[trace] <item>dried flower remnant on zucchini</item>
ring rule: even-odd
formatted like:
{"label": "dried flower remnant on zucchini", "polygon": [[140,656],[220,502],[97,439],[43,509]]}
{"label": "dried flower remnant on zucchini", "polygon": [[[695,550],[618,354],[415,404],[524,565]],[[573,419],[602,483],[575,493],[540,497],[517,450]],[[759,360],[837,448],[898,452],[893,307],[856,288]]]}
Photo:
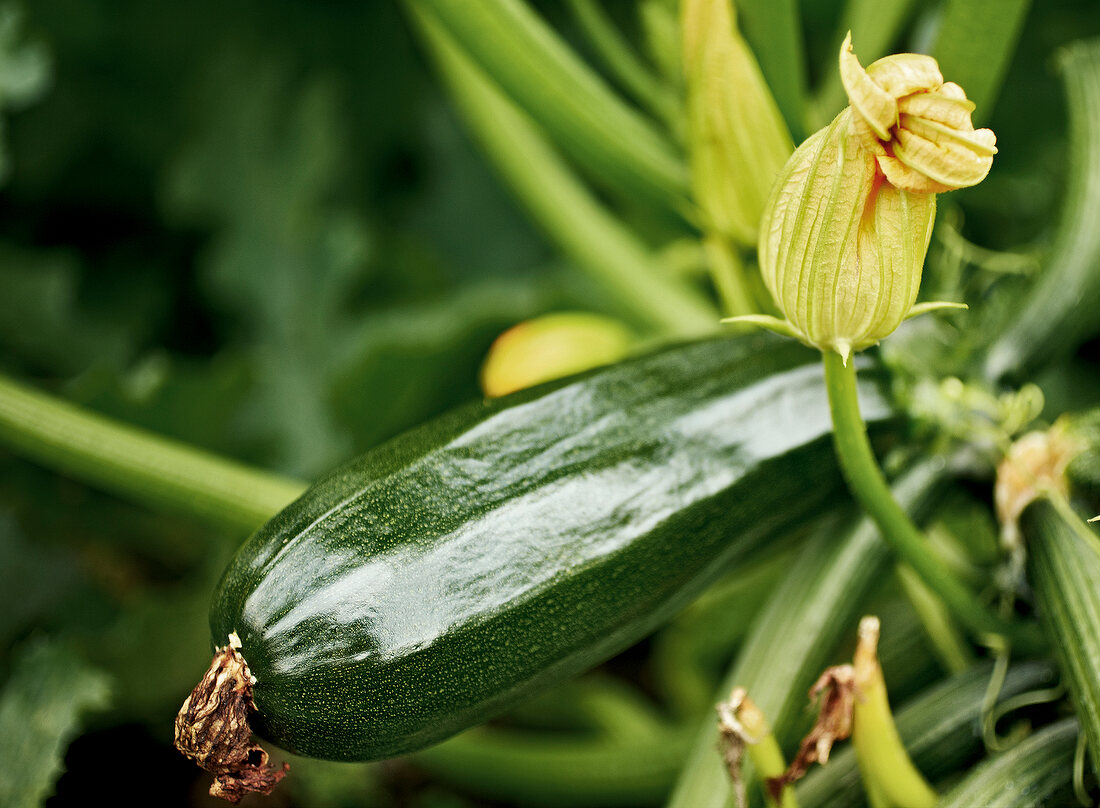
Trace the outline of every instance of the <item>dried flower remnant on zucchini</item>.
{"label": "dried flower remnant on zucchini", "polygon": [[230,643],[217,651],[208,671],[184,702],[175,720],[175,746],[179,751],[216,776],[209,793],[235,804],[248,792],[269,794],[289,770],[289,764],[283,763],[281,769],[268,766],[268,752],[251,742],[252,733],[248,720],[249,712],[253,709],[252,696],[253,679],[239,650],[239,639],[230,634]]}
{"label": "dried flower remnant on zucchini", "polygon": [[814,726],[801,742],[797,756],[783,775],[766,780],[770,793],[775,800],[781,789],[803,777],[813,763],[827,764],[833,744],[851,736],[870,804],[875,806],[888,805],[898,808],[934,808],[937,800],[936,794],[913,765],[898,735],[889,706],[882,672],[877,653],[880,625],[878,617],[866,616],[860,622],[857,646],[851,664],[827,668],[810,691],[811,701],[820,700],[819,714]]}
{"label": "dried flower remnant on zucchini", "polygon": [[[744,808],[748,804],[742,768],[743,758],[747,751],[759,775],[767,780],[780,775],[786,766],[781,749],[762,711],[748,695],[744,688],[738,687],[733,690],[728,700],[717,705],[719,737],[719,748],[732,784],[737,808]],[[772,796],[773,802],[784,808],[795,808],[793,792],[786,792],[780,787]]]}
{"label": "dried flower remnant on zucchini", "polygon": [[819,703],[818,716],[813,727],[801,742],[795,758],[783,774],[767,780],[768,791],[774,800],[778,800],[783,788],[794,783],[805,776],[812,764],[826,765],[834,744],[849,737],[852,732],[855,701],[859,697],[852,665],[840,665],[826,669],[811,688],[809,695],[811,703]]}
{"label": "dried flower remnant on zucchini", "polygon": [[1002,541],[1008,551],[1017,552],[1022,550],[1018,523],[1020,515],[1031,502],[1044,495],[1054,495],[1064,498],[1068,496],[1067,468],[1083,447],[1062,425],[1057,423],[1046,432],[1036,431],[1024,435],[1013,443],[998,466],[994,494],[998,518],[1002,527]]}

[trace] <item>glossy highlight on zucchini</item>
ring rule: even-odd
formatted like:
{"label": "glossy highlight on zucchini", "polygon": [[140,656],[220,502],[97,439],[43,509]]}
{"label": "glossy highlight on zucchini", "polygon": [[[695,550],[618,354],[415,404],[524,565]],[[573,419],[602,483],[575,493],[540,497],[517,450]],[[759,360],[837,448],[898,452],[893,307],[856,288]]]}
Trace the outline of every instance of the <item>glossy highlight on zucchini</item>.
{"label": "glossy highlight on zucchini", "polygon": [[[649,633],[724,571],[791,526],[811,520],[844,490],[830,442],[830,421],[817,353],[761,334],[693,343],[458,411],[379,447],[320,481],[248,540],[228,567],[213,600],[210,619],[214,647],[224,646],[233,633],[253,680],[253,731],[294,753],[335,760],[374,760],[414,751],[492,717],[530,693],[599,663]],[[872,385],[862,389],[865,415],[873,423],[891,419],[891,410]]]}

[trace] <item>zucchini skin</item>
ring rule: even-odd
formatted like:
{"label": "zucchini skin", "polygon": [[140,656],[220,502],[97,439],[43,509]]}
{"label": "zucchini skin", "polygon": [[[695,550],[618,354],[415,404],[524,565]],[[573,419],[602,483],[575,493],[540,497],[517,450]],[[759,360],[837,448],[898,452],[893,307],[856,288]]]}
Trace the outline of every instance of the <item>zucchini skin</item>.
{"label": "zucchini skin", "polygon": [[[737,561],[846,494],[830,441],[831,424],[818,354],[791,342],[755,335],[697,342],[458,411],[386,443],[320,481],[246,541],[226,571],[213,599],[210,620],[214,647],[223,646],[234,631],[254,679],[254,731],[291,752],[334,760],[376,760],[417,750],[497,714],[528,694],[603,661],[646,635]],[[865,415],[872,423],[891,419],[892,412],[873,385],[861,389]]]}
{"label": "zucchini skin", "polygon": [[1046,498],[1040,498],[1028,505],[1021,516],[1020,524],[1028,554],[1028,578],[1034,589],[1042,620],[1052,641],[1054,653],[1064,675],[1082,730],[1088,738],[1088,750],[1094,770],[1100,770],[1100,666],[1100,558],[1080,532],[1090,530],[1079,521],[1074,525],[1072,512],[1067,515]]}

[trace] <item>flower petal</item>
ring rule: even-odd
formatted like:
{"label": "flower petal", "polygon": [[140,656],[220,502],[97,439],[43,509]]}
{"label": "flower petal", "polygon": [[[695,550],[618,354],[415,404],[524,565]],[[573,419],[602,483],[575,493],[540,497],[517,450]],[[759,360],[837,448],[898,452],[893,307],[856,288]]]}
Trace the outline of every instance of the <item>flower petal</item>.
{"label": "flower petal", "polygon": [[893,151],[895,157],[906,165],[924,174],[929,178],[953,189],[974,186],[987,176],[992,164],[992,155],[979,153],[960,142],[946,139],[930,140],[907,130],[898,128]]}
{"label": "flower petal", "polygon": [[896,99],[918,92],[936,90],[943,85],[943,77],[934,58],[922,54],[904,53],[884,57],[871,64],[867,69],[867,75],[884,91]]}
{"label": "flower petal", "polygon": [[852,107],[866,122],[881,140],[890,140],[890,129],[897,123],[898,111],[896,97],[885,90],[868,75],[853,52],[851,41],[851,32],[849,31],[842,45],[839,58],[839,65],[842,82]]}

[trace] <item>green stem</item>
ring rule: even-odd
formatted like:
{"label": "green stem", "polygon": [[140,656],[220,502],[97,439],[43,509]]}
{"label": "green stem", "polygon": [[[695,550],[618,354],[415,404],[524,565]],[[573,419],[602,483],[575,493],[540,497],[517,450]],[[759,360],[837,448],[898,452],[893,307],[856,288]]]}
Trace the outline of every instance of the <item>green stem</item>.
{"label": "green stem", "polygon": [[717,331],[718,314],[709,300],[690,285],[668,275],[640,239],[602,204],[551,146],[534,123],[476,64],[431,12],[436,6],[449,4],[409,0],[411,16],[469,126],[487,154],[534,219],[570,258],[600,281],[616,298],[624,310],[662,335],[689,338]]}
{"label": "green stem", "polygon": [[677,100],[669,87],[661,82],[638,58],[622,34],[611,21],[597,0],[568,0],[572,13],[603,61],[622,87],[663,121],[670,124],[675,123],[677,114]]}
{"label": "green stem", "polygon": [[494,799],[528,802],[545,806],[656,804],[674,779],[679,762],[687,753],[692,734],[676,727],[625,741],[590,736],[558,735],[480,726],[412,755],[410,760],[439,778]]}
{"label": "green stem", "polygon": [[689,196],[689,172],[680,154],[663,132],[612,90],[541,17],[524,0],[407,0],[406,5],[418,16],[430,16],[439,32],[470,60],[472,66],[529,116],[530,120],[571,158],[600,180],[605,189],[656,202],[665,210],[678,211]]}
{"label": "green stem", "polygon": [[974,665],[974,656],[942,602],[907,565],[898,564],[896,573],[902,589],[917,615],[944,670],[951,674],[960,674]]}
{"label": "green stem", "polygon": [[[749,696],[745,696],[743,703],[737,713],[737,717],[747,734],[755,740],[748,744],[747,750],[757,773],[761,781],[783,776],[787,768],[787,763],[775,735],[763,714]],[[780,793],[780,798],[778,802],[771,797],[770,793],[766,794],[765,801],[769,808],[800,808],[794,790],[791,786],[785,786]]]}
{"label": "green stem", "polygon": [[852,494],[879,527],[887,543],[901,559],[911,567],[965,627],[978,635],[1001,635],[1023,650],[1036,650],[1045,644],[1036,626],[1020,626],[998,618],[977,597],[958,581],[951,571],[930,549],[922,533],[894,499],[874,456],[859,408],[854,362],[845,363],[839,354],[827,350],[823,355],[826,385],[834,427],[834,442],[841,467]]}
{"label": "green stem", "polygon": [[867,617],[862,620],[859,629],[859,641],[853,660],[854,680],[857,697],[854,708],[852,739],[869,803],[873,808],[935,808],[939,797],[914,765],[899,735],[890,706],[882,671],[876,654],[880,627],[878,617]]}
{"label": "green stem", "polygon": [[0,442],[16,453],[87,482],[152,507],[165,506],[232,530],[252,531],[296,498],[306,487],[301,482],[261,471],[219,456],[88,411],[0,376]]}
{"label": "green stem", "polygon": [[704,244],[708,267],[712,281],[721,298],[723,315],[729,317],[756,314],[759,310],[745,276],[744,266],[734,247],[726,237],[713,233],[705,235]]}

